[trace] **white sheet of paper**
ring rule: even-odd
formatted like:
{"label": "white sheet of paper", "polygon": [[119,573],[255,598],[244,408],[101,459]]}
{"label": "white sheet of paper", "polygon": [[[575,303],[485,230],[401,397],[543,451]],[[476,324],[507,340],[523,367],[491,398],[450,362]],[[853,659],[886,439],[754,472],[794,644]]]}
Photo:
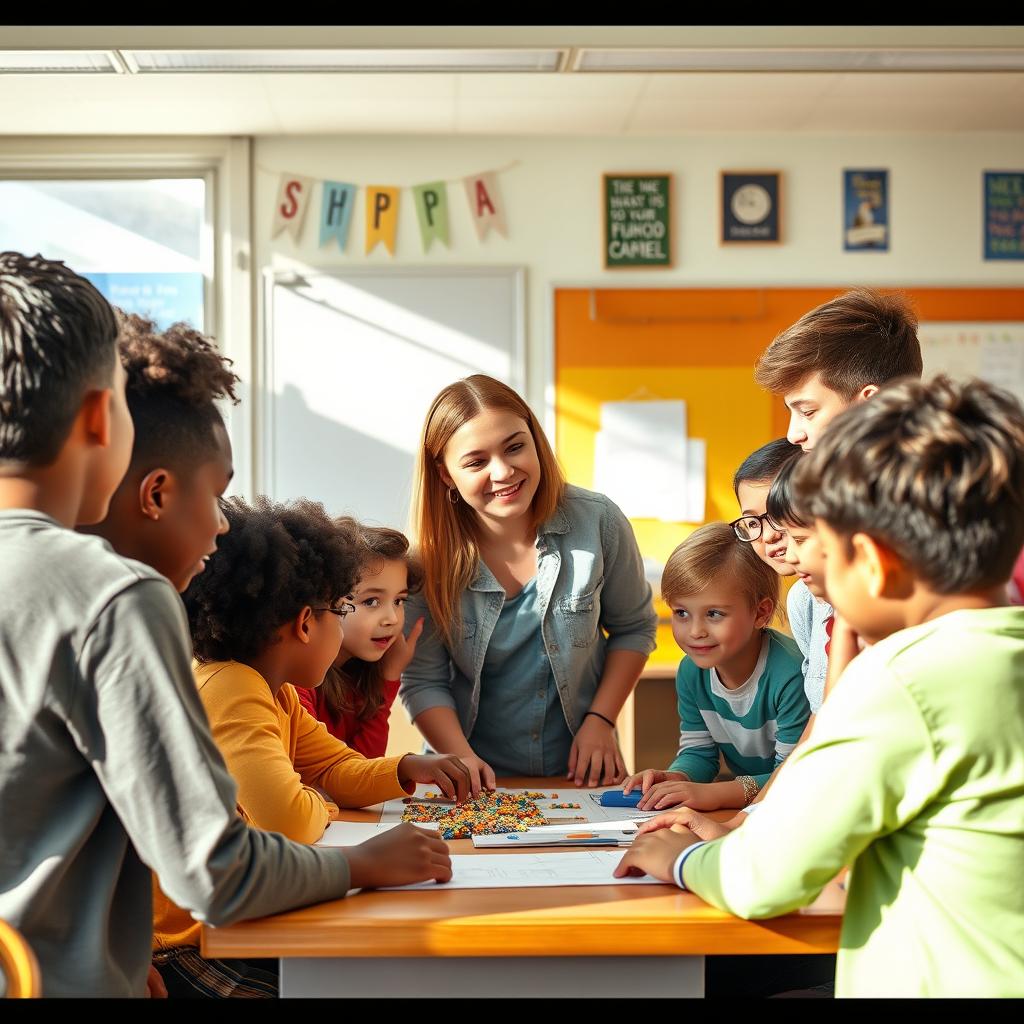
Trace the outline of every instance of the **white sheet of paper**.
{"label": "white sheet of paper", "polygon": [[[323,837],[313,845],[321,846],[338,847],[353,846],[376,837],[387,831],[396,827],[399,822],[390,822],[385,824],[374,823],[335,821],[328,824]],[[436,823],[417,823],[417,827],[436,831]]]}
{"label": "white sheet of paper", "polygon": [[684,521],[687,511],[687,430],[686,403],[680,400],[658,401],[605,402],[601,404],[600,428],[595,437],[594,489],[607,495],[618,504],[626,516],[632,518],[654,518],[669,521]]}
{"label": "white sheet of paper", "polygon": [[[615,879],[612,873],[626,851],[622,849],[567,852],[562,850],[539,854],[452,855],[453,878],[442,886],[449,889],[472,889],[634,884],[665,884],[649,876]],[[427,890],[441,888],[437,882],[428,882],[391,887],[396,890]]]}
{"label": "white sheet of paper", "polygon": [[706,512],[706,468],[707,442],[703,439],[689,438],[687,442],[686,481],[686,514],[682,520],[689,523],[703,523]]}

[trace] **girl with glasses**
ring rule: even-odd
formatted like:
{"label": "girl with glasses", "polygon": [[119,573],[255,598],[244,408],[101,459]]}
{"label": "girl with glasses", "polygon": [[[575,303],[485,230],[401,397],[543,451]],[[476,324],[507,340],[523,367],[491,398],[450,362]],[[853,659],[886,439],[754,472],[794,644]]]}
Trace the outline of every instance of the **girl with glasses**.
{"label": "girl with glasses", "polygon": [[781,577],[791,577],[796,570],[786,560],[787,537],[784,530],[778,529],[768,518],[766,512],[766,498],[773,481],[783,466],[800,452],[785,438],[779,438],[759,448],[746,458],[734,475],[733,486],[742,515],[730,524],[739,540],[751,544],[755,553]]}

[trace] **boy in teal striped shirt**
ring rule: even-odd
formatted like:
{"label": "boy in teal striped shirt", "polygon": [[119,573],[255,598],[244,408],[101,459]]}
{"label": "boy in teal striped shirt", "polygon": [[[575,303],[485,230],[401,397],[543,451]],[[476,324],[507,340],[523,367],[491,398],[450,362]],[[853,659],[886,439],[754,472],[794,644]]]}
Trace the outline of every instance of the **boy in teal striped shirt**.
{"label": "boy in teal striped shirt", "polygon": [[[645,770],[625,780],[624,792],[641,787],[640,809],[659,809],[683,803],[697,809],[746,806],[797,744],[810,714],[801,671],[801,653],[792,639],[767,627],[778,601],[779,577],[749,546],[738,541],[729,523],[711,523],[697,530],[673,551],[666,565],[661,584],[662,596],[672,611],[673,638],[687,656],[679,666],[676,683],[680,724],[679,752],[667,771]],[[720,770],[720,755],[735,779],[713,783]]]}
{"label": "boy in teal striped shirt", "polygon": [[840,614],[871,646],[852,660],[819,714],[810,735],[778,777],[756,815],[722,839],[701,844],[680,815],[664,814],[649,823],[615,871],[617,876],[644,872],[675,882],[740,917],[766,919],[809,904],[845,864],[851,867],[836,975],[836,996],[1024,996],[1024,888],[1018,882],[1024,855],[1024,609],[1007,606],[1006,586],[1024,538],[1024,410],[1011,394],[977,380],[959,386],[941,376],[926,384],[904,381],[840,415],[801,466],[795,481],[800,502],[814,515],[823,550],[827,593]]}

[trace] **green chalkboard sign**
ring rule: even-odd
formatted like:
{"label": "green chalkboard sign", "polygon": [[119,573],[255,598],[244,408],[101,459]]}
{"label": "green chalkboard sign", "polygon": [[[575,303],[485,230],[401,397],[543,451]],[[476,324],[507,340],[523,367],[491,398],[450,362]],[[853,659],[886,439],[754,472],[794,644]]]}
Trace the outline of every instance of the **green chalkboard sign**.
{"label": "green chalkboard sign", "polygon": [[604,174],[604,264],[606,269],[633,268],[672,268],[671,203],[671,174],[628,174]]}

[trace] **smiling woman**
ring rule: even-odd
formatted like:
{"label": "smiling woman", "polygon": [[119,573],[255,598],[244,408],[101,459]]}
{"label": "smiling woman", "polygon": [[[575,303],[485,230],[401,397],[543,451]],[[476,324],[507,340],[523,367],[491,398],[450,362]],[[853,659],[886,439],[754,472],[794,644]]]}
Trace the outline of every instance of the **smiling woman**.
{"label": "smiling woman", "polygon": [[632,528],[618,507],[603,495],[566,484],[546,438],[531,410],[515,391],[491,377],[476,374],[442,389],[428,412],[419,449],[413,519],[425,575],[423,591],[408,600],[411,617],[425,619],[422,637],[402,679],[401,696],[410,716],[433,748],[460,756],[473,772],[474,793],[494,786],[495,775],[572,776],[578,785],[612,784],[625,776],[613,724],[655,643],[656,615]]}

